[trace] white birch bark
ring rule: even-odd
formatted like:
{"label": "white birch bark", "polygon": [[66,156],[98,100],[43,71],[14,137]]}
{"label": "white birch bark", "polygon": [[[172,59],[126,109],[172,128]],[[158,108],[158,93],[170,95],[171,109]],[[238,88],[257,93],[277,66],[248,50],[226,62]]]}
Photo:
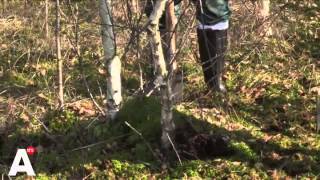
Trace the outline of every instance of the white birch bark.
{"label": "white birch bark", "polygon": [[[170,141],[168,137],[174,131],[175,127],[173,120],[172,113],[172,109],[173,105],[172,100],[172,96],[170,79],[167,75],[172,73],[167,71],[167,65],[164,56],[162,47],[160,34],[159,29],[159,20],[162,15],[166,5],[166,0],[157,0],[154,8],[149,18],[149,22],[148,33],[150,40],[151,44],[156,75],[157,79],[160,84],[161,98],[161,105],[162,103],[161,112],[161,116],[162,134],[161,138],[162,146],[167,149],[170,147]],[[172,71],[172,63],[169,67],[169,71]]]}
{"label": "white birch bark", "polygon": [[158,29],[159,24],[159,20],[162,15],[165,8],[166,0],[157,0],[155,4],[155,6],[149,18],[149,23],[148,32],[150,40],[152,51],[154,66],[157,78],[161,81],[167,74],[166,62],[165,62],[161,41],[160,33]]}
{"label": "white birch bark", "polygon": [[118,111],[119,111],[119,107],[122,101],[121,86],[121,63],[119,58],[116,54],[114,34],[112,25],[111,16],[111,6],[110,8],[111,0],[99,0],[99,10],[102,26],[101,24],[102,40],[104,52],[104,57],[106,61],[108,74],[107,81],[107,99],[108,113],[110,118],[113,119]]}

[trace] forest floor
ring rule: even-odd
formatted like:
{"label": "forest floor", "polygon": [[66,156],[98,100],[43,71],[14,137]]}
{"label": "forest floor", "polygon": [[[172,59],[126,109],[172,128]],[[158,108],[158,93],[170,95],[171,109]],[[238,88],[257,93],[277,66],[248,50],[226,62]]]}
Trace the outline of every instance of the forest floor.
{"label": "forest floor", "polygon": [[[1,7],[0,30],[0,174],[7,175],[17,148],[25,148],[30,145],[35,146],[38,152],[30,158],[38,179],[86,179],[127,178],[131,177],[139,179],[160,178],[192,178],[239,179],[320,178],[320,135],[316,130],[316,98],[320,91],[320,20],[320,2],[315,0],[286,2],[278,0],[268,24],[272,27],[274,36],[266,37],[254,18],[249,2],[244,5],[234,3],[230,32],[230,43],[227,58],[227,67],[225,76],[228,93],[223,95],[207,91],[198,60],[195,28],[189,32],[188,37],[177,60],[180,68],[183,72],[184,94],[182,102],[175,105],[174,120],[178,126],[178,135],[175,142],[183,164],[180,164],[175,155],[169,158],[170,164],[161,163],[160,132],[160,102],[157,95],[148,98],[135,94],[139,86],[139,65],[143,70],[143,76],[147,81],[151,71],[148,46],[133,44],[123,61],[123,75],[124,103],[115,122],[107,122],[92,101],[84,84],[84,76],[96,102],[104,108],[106,89],[106,73],[103,65],[98,12],[91,9],[98,9],[95,1],[81,2],[79,7],[80,37],[80,49],[83,59],[81,64],[72,50],[73,29],[72,18],[65,3],[62,25],[62,45],[64,62],[65,107],[63,111],[57,109],[56,60],[54,54],[54,7],[52,3],[49,19],[51,29],[49,40],[44,36],[43,4],[25,4],[11,1],[6,8]],[[227,146],[214,146],[208,151],[217,153],[200,157],[189,152],[183,152],[183,143],[179,142],[179,137],[192,133],[196,136],[189,138],[194,141],[218,135],[229,138]],[[118,53],[122,55],[131,31],[120,26],[116,30],[120,34],[117,40],[119,48]],[[181,25],[180,33],[192,22],[187,19]],[[127,20],[116,15],[120,24],[130,25]],[[141,136],[124,123],[126,122],[142,134]],[[140,40],[142,45],[147,41],[144,33]],[[140,54],[135,52],[140,47]]]}

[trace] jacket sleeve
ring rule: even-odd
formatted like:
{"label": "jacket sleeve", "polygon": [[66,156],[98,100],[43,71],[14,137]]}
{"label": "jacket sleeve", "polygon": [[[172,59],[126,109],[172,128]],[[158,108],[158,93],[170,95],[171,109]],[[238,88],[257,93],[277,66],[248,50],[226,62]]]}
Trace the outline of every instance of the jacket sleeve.
{"label": "jacket sleeve", "polygon": [[197,0],[197,18],[200,23],[206,25],[213,25],[220,22],[228,20],[231,13],[231,12],[228,5],[228,0]]}

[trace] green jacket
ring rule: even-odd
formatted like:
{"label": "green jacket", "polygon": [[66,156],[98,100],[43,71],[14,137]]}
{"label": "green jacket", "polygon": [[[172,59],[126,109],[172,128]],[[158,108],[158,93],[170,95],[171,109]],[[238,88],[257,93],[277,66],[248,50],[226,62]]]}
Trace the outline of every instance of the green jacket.
{"label": "green jacket", "polygon": [[[197,18],[200,23],[206,25],[213,25],[220,22],[228,20],[231,13],[231,12],[228,5],[228,0],[197,0]],[[202,9],[201,6],[200,1],[201,3],[202,1]]]}

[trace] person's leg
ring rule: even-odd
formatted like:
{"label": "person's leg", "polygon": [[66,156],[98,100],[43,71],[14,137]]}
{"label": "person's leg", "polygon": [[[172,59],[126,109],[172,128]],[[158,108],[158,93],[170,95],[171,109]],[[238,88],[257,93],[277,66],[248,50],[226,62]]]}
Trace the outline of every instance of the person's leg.
{"label": "person's leg", "polygon": [[224,86],[222,75],[223,76],[225,64],[225,55],[227,47],[227,30],[215,30],[211,33],[215,36],[213,37],[215,42],[214,44],[215,48],[215,58],[210,62],[213,64],[214,72],[214,79],[213,77],[215,84],[214,88],[216,91],[225,92],[226,92],[225,84]]}
{"label": "person's leg", "polygon": [[214,87],[213,86],[213,81],[210,81],[211,78],[213,74],[212,67],[211,69],[210,57],[212,57],[212,55],[210,49],[212,49],[209,42],[208,34],[206,29],[199,29],[198,27],[197,31],[198,41],[200,57],[202,67],[205,81],[209,87],[210,88]]}
{"label": "person's leg", "polygon": [[227,30],[221,30],[201,29],[197,29],[199,48],[201,62],[204,74],[204,78],[206,83],[211,90],[222,92],[226,92],[226,89],[223,83],[222,77],[224,69],[225,62],[224,58],[226,50],[227,44]]}

